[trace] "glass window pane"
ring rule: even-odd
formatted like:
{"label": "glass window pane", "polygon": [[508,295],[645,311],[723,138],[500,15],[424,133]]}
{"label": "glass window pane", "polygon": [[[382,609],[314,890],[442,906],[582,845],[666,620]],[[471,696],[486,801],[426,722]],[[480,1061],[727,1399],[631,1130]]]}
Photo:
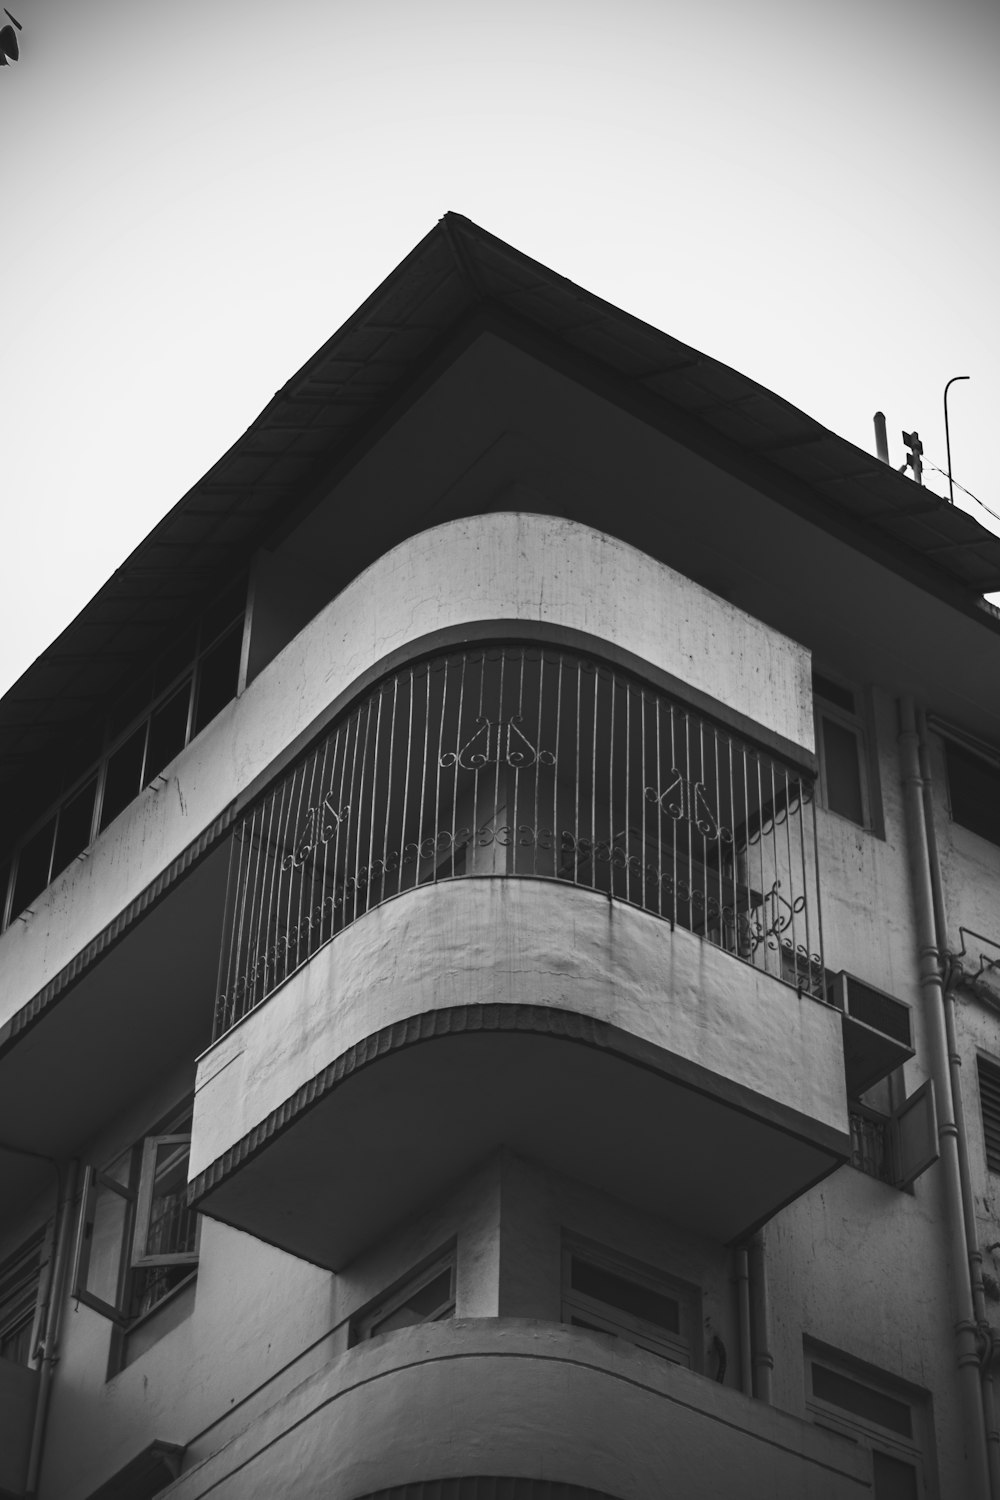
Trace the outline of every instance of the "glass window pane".
{"label": "glass window pane", "polygon": [[197,1216],[187,1208],[186,1195],[189,1141],[182,1142],[164,1142],[157,1145],[154,1159],[152,1197],[144,1252],[150,1256],[163,1256],[194,1252]]}
{"label": "glass window pane", "polygon": [[191,683],[189,679],[181,688],[155,710],[151,717],[144,779],[147,786],[185,746]]}
{"label": "glass window pane", "polygon": [[873,1457],[874,1500],[918,1500],[919,1493],[917,1469],[913,1464],[875,1450]]}
{"label": "glass window pane", "polygon": [[100,825],[102,831],[140,792],[147,725],[143,723],[110,757],[107,765]]}
{"label": "glass window pane", "polygon": [[1000,845],[1000,771],[975,755],[951,743],[946,741],[946,756],[952,816],[954,821],[993,842]]}
{"label": "glass window pane", "polygon": [[813,1393],[819,1398],[908,1438],[912,1437],[912,1415],[909,1405],[868,1386],[818,1364],[812,1364]]}
{"label": "glass window pane", "polygon": [[97,780],[95,776],[60,809],[52,872],[53,878],[90,844],[94,803],[96,794]]}
{"label": "glass window pane", "polygon": [[12,918],[21,913],[49,883],[49,872],[55,829],[55,819],[51,818],[19,851],[11,914]]}
{"label": "glass window pane", "polygon": [[242,630],[236,626],[203,656],[199,667],[196,711],[194,733],[198,733],[236,694],[242,645]]}
{"label": "glass window pane", "polygon": [[115,1308],[118,1304],[123,1251],[128,1207],[127,1199],[101,1183],[97,1183],[92,1220],[85,1245],[86,1270],[82,1280],[83,1289]]}
{"label": "glass window pane", "polygon": [[859,824],[864,825],[864,809],[860,758],[861,746],[857,733],[832,719],[822,718],[822,727],[827,798],[829,808]]}
{"label": "glass window pane", "polygon": [[602,1268],[573,1257],[572,1261],[571,1284],[573,1289],[674,1333],[680,1333],[680,1307],[676,1299],[626,1279]]}

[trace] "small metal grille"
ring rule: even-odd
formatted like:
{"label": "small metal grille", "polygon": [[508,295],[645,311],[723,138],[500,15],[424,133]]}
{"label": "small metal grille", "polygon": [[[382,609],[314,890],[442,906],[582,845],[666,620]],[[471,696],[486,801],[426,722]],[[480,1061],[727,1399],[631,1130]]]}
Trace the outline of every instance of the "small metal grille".
{"label": "small metal grille", "polygon": [[821,996],[823,988],[812,785],[802,774],[622,672],[577,654],[540,647],[498,646],[457,651],[410,665],[380,683],[235,824],[216,1036],[254,1007],[337,933],[377,904],[425,884],[458,878],[527,876],[570,882],[626,901],[685,928],[782,981]]}
{"label": "small metal grille", "polygon": [[979,1057],[978,1070],[982,1118],[986,1152],[987,1166],[992,1172],[1000,1172],[1000,1067]]}
{"label": "small metal grille", "polygon": [[859,1105],[853,1105],[849,1117],[851,1141],[851,1165],[858,1170],[881,1181],[892,1184],[894,1177],[888,1119]]}

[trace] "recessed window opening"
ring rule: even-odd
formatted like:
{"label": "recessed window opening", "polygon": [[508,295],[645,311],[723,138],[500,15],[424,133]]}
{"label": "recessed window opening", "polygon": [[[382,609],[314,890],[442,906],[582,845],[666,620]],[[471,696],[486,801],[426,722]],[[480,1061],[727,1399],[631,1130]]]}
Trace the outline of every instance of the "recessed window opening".
{"label": "recessed window opening", "polygon": [[198,1217],[187,1205],[186,1192],[193,1106],[189,1102],[105,1169],[86,1168],[78,1238],[73,1295],[122,1328],[128,1328],[149,1313],[194,1273],[198,1258]]}
{"label": "recessed window opening", "polygon": [[1000,767],[946,738],[944,742],[951,815],[953,821],[995,844],[1000,845]]}
{"label": "recessed window opening", "polygon": [[693,1331],[697,1324],[697,1292],[650,1268],[640,1268],[607,1252],[568,1245],[564,1248],[562,1321],[576,1327],[611,1333],[675,1363],[692,1366]]}
{"label": "recessed window opening", "polygon": [[413,1273],[394,1289],[354,1318],[351,1325],[351,1343],[359,1342],[423,1323],[440,1321],[453,1317],[455,1313],[455,1253],[451,1250],[419,1271]]}
{"label": "recessed window opening", "polygon": [[22,1365],[31,1365],[34,1361],[34,1336],[43,1259],[44,1233],[38,1233],[0,1264],[0,1358]]}
{"label": "recessed window opening", "polygon": [[869,780],[872,773],[868,750],[868,735],[861,695],[853,688],[838,683],[818,673],[813,673],[813,687],[821,792],[827,809],[863,827],[871,827],[873,822]]}
{"label": "recessed window opening", "polygon": [[807,1352],[807,1407],[813,1422],[852,1437],[872,1453],[874,1500],[916,1500],[927,1495],[932,1476],[930,1445],[932,1441],[927,1398],[904,1387],[901,1383],[879,1373],[858,1369],[832,1354]]}
{"label": "recessed window opening", "polygon": [[977,1069],[986,1162],[989,1171],[1000,1174],[1000,1065],[981,1056],[977,1060]]}

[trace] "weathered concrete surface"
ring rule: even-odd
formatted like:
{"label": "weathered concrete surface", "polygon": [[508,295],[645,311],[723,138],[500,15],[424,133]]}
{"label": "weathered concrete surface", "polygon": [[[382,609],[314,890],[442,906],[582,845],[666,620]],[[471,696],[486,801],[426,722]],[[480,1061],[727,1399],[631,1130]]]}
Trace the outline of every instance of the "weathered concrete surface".
{"label": "weathered concrete surface", "polygon": [[28,919],[14,922],[0,939],[0,966],[5,976],[0,1023],[18,1009],[133,899],[256,778],[375,662],[431,633],[477,621],[517,620],[587,631],[637,655],[809,751],[813,745],[808,651],[640,551],[590,528],[558,517],[502,513],[454,521],[409,539],[373,564],[317,615],[235,701],[167,769],[165,786],[144,791],[99,837],[84,862],[77,861],[38,898]]}
{"label": "weathered concrete surface", "polygon": [[353,1349],[298,1387],[231,1442],[163,1492],[164,1500],[265,1500],[293,1492],[298,1500],[343,1500],[404,1482],[476,1474],[527,1476],[586,1485],[628,1500],[662,1500],[667,1492],[695,1500],[731,1495],[737,1474],[740,1500],[849,1500],[870,1494],[870,1458],[849,1441],[726,1389],[611,1336],[521,1320],[456,1320],[406,1330]]}
{"label": "weathered concrete surface", "polygon": [[194,1177],[349,1047],[395,1021],[428,1011],[469,1004],[546,1004],[601,1019],[840,1131],[846,1128],[840,1016],[694,936],[627,905],[566,884],[527,879],[464,879],[422,888],[385,903],[356,921],[203,1056],[199,1063],[190,1176]]}

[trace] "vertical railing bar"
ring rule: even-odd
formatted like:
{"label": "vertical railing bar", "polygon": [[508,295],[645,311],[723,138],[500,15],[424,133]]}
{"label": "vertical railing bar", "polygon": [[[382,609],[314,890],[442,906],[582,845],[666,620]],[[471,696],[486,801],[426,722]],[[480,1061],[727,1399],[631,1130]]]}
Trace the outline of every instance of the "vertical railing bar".
{"label": "vertical railing bar", "polygon": [[[283,856],[280,829],[289,787],[295,772],[283,779],[270,803],[266,832],[262,840],[262,862],[256,912],[256,923],[251,932],[251,946],[255,957],[254,968],[258,971],[254,986],[255,993],[254,1006],[267,994],[272,986],[269,980],[269,969],[273,972],[277,955],[268,956],[271,911],[275,896],[275,871],[280,876],[280,863]],[[257,995],[258,982],[261,991]]]}
{"label": "vertical railing bar", "polygon": [[379,784],[379,751],[381,739],[384,693],[386,684],[382,684],[377,691],[378,704],[376,717],[375,738],[372,760],[370,804],[371,802],[367,879],[367,892],[366,909],[370,909],[373,904],[373,882],[375,838]]}
{"label": "vertical railing bar", "polygon": [[798,798],[798,811],[797,815],[799,848],[803,896],[805,901],[804,909],[805,942],[806,991],[810,994],[814,994],[812,939],[812,894],[809,890],[805,840],[805,830],[806,824],[805,811],[804,785],[801,771],[796,771],[796,783]]}
{"label": "vertical railing bar", "polygon": [[817,946],[819,962],[819,981],[821,997],[825,999],[825,954],[822,919],[822,905],[820,871],[820,856],[816,812],[816,788],[814,780],[810,785],[810,806],[811,818],[810,823],[812,838],[815,873],[816,916],[817,924]]}
{"label": "vertical railing bar", "polygon": [[[715,838],[717,865],[717,894],[719,946],[725,949],[726,941],[724,914],[723,883],[724,842],[722,836],[723,824],[722,820],[724,808],[723,801],[723,787],[720,773],[719,752],[719,731],[713,727],[711,731],[713,754],[716,804],[715,817]],[[732,822],[731,811],[729,821]]]}
{"label": "vertical railing bar", "polygon": [[[350,719],[337,728],[334,749],[334,765],[340,763],[340,776],[337,798],[339,815],[336,825],[332,860],[331,911],[331,936],[337,928],[338,884],[341,925],[345,914],[346,890],[346,865],[350,834],[357,814],[347,781],[347,749],[350,737]],[[343,865],[341,861],[342,834],[343,838]],[[348,814],[344,818],[345,807]]]}
{"label": "vertical railing bar", "polygon": [[[610,686],[609,734],[608,745],[608,790],[609,794],[608,815],[608,874],[609,894],[613,895],[615,890],[614,844],[615,836],[614,824],[615,718],[617,678],[615,671],[609,672]],[[595,725],[595,752],[596,750],[596,723]]]}
{"label": "vertical railing bar", "polygon": [[[335,811],[328,806],[333,792],[332,775],[328,776],[328,762],[335,733],[328,733],[322,743],[322,757],[317,794],[318,798],[317,858],[314,863],[313,894],[312,910],[316,917],[315,928],[311,925],[309,939],[310,957],[324,944],[325,908],[329,842],[329,838],[326,834],[326,813]],[[321,859],[318,852],[321,844],[322,850]]]}
{"label": "vertical railing bar", "polygon": [[532,832],[532,857],[531,862],[533,873],[539,875],[543,863],[542,859],[540,813],[541,763],[544,701],[543,692],[544,682],[545,654],[543,645],[538,652],[538,689],[536,715],[537,735],[536,758],[534,769],[534,788]]}
{"label": "vertical railing bar", "polygon": [[[373,792],[374,788],[374,768],[372,767],[368,800],[365,799],[365,781],[369,768],[369,746],[372,722],[372,697],[369,695],[365,708],[365,735],[361,758],[360,780],[358,794],[359,806],[364,807],[369,829],[369,848],[371,839],[370,825],[374,817]],[[362,878],[365,880],[365,899],[362,911],[367,909],[368,878],[361,863],[365,831],[364,825],[359,822],[357,836],[355,842],[355,916],[360,915]]]}
{"label": "vertical railing bar", "polygon": [[[439,865],[444,865],[444,860],[437,861],[437,844],[442,832],[441,825],[441,758],[443,754],[443,737],[447,706],[448,681],[450,673],[449,657],[444,657],[442,668],[442,692],[439,719],[437,752],[435,766],[435,813],[434,818],[435,840],[435,880]],[[452,848],[451,861],[453,870],[454,856]]]}
{"label": "vertical railing bar", "polygon": [[[285,941],[282,978],[286,977],[289,971],[290,945],[289,939],[292,931],[292,913],[294,894],[297,881],[301,882],[301,874],[296,874],[301,867],[296,866],[294,859],[289,871],[284,907]],[[306,781],[306,768],[309,762],[303,762],[298,769],[298,798],[294,820],[292,824],[292,847],[294,852],[297,843],[301,826],[303,799]]]}
{"label": "vertical railing bar", "polygon": [[394,769],[395,741],[398,707],[398,697],[399,673],[395,673],[392,680],[392,702],[390,720],[389,745],[386,778],[386,794],[381,861],[380,901],[385,901],[385,887],[388,859],[389,833],[393,793],[395,784]]}
{"label": "vertical railing bar", "polygon": [[[498,842],[498,825],[497,821],[500,816],[499,789],[501,776],[501,755],[502,733],[501,727],[503,722],[506,652],[501,648],[499,652],[500,669],[496,728],[496,744],[494,808],[494,850]],[[503,811],[509,825],[512,810],[507,806],[508,788],[505,777],[505,803]],[[509,844],[504,856],[504,871],[508,871],[510,855]],[[487,755],[489,752],[489,740],[487,740]],[[496,862],[494,857],[494,873],[496,873]]]}
{"label": "vertical railing bar", "polygon": [[318,752],[314,752],[307,763],[310,767],[310,788],[306,804],[307,814],[313,810],[313,819],[310,835],[312,847],[310,852],[298,868],[298,894],[296,920],[292,930],[295,938],[294,960],[295,968],[302,961],[300,955],[303,897],[309,883],[313,877],[306,872],[314,867],[321,826],[317,791]]}
{"label": "vertical railing bar", "polygon": [[[243,855],[242,850],[238,892],[239,908],[238,935],[234,924],[236,944],[231,956],[230,990],[236,986],[240,972],[244,977],[243,1000],[246,996],[250,966],[248,957],[244,955],[244,924],[249,900],[251,913],[255,905],[250,874],[251,865],[254,860],[255,849],[259,860],[260,841],[254,842],[252,831],[259,816],[262,822],[264,803],[258,803],[249,816],[244,815],[242,822],[244,832],[243,841],[246,857],[246,869],[242,868]],[[246,837],[248,826],[251,831],[249,845]],[[249,928],[245,935],[249,940]]]}
{"label": "vertical railing bar", "polygon": [[[362,709],[360,705],[350,720],[353,738],[349,791],[352,813],[345,842],[344,857],[344,891],[342,907],[344,926],[348,925],[357,914],[357,879],[349,874],[352,842],[355,850],[355,869],[357,862],[357,851],[362,835],[362,812],[360,787],[357,779],[358,765],[358,754],[361,732],[360,725]],[[351,911],[349,916],[348,909],[349,895],[351,899]]]}
{"label": "vertical railing bar", "polygon": [[632,871],[630,857],[631,778],[630,774],[632,705],[633,701],[633,690],[630,682],[627,678],[624,683],[625,695],[625,764],[624,787],[624,868],[625,900],[632,900]]}
{"label": "vertical railing bar", "polygon": [[575,759],[574,831],[573,882],[580,884],[580,747],[582,715],[581,711],[582,693],[582,661],[578,657],[577,666]]}
{"label": "vertical railing bar", "polygon": [[404,786],[400,834],[400,890],[404,889],[404,876],[407,841],[407,819],[409,804],[413,739],[414,676],[412,664],[409,669],[408,717],[406,736]]}
{"label": "vertical railing bar", "polygon": [[[476,763],[473,767],[473,804],[474,812],[473,823],[475,844],[474,848],[486,847],[485,841],[481,846],[479,799],[481,767]],[[479,654],[479,686],[476,724],[482,724],[484,717],[484,701],[486,666],[486,648],[484,647]],[[493,836],[495,837],[495,819]],[[478,863],[478,854],[475,862]]]}
{"label": "vertical railing bar", "polygon": [[[452,853],[452,875],[456,873],[457,850],[456,845],[458,826],[458,790],[460,769],[457,759],[452,767],[453,781],[451,829]],[[457,756],[461,748],[461,728],[463,720],[465,683],[468,653],[464,651],[461,656],[461,664],[459,680],[458,705],[456,721],[455,743]],[[470,838],[466,846],[465,870],[467,874],[471,864],[470,851],[473,847],[471,829]]]}
{"label": "vertical railing bar", "polygon": [[427,781],[430,726],[430,664],[425,662],[424,727],[420,784],[421,788],[417,837],[417,884],[421,884],[421,864],[423,857],[423,852],[425,817],[425,806],[427,798]]}
{"label": "vertical railing bar", "polygon": [[559,827],[559,764],[563,685],[563,653],[559,651],[557,659],[556,688],[556,711],[552,800],[553,808],[552,825],[553,847],[553,871],[556,876],[560,874],[562,835],[562,831]]}
{"label": "vertical railing bar", "polygon": [[590,777],[591,793],[591,889],[597,889],[597,861],[596,857],[597,833],[596,799],[597,783],[597,730],[599,711],[600,687],[600,670],[594,662],[592,675],[593,681],[592,732],[591,737],[591,773]]}
{"label": "vertical railing bar", "polygon": [[796,898],[791,833],[791,810],[790,806],[788,772],[787,767],[782,765],[781,769],[784,779],[784,795],[786,839],[785,837],[789,887],[788,896],[791,906],[792,969],[798,981],[798,945],[797,941],[799,926],[795,910]]}
{"label": "vertical railing bar", "polygon": [[[267,897],[261,899],[257,935],[255,945],[262,959],[261,976],[262,999],[273,987],[276,979],[278,958],[277,945],[277,909],[281,899],[281,866],[284,855],[283,828],[287,820],[290,795],[295,783],[295,770],[282,781],[269,823],[266,845],[267,863],[265,878],[267,882]],[[274,940],[268,943],[274,921]]]}

